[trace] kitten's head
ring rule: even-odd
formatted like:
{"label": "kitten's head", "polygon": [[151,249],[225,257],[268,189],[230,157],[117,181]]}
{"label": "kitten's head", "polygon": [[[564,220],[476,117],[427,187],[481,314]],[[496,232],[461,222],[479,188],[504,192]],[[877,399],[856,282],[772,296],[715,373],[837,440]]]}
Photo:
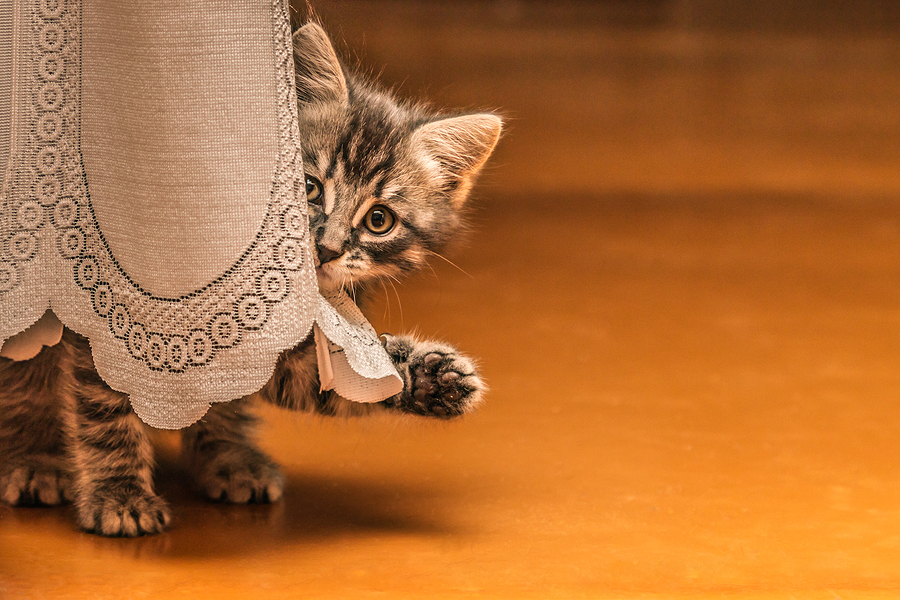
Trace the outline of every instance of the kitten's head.
{"label": "kitten's head", "polygon": [[317,248],[316,268],[320,288],[327,289],[367,283],[382,277],[395,277],[423,266],[428,255],[453,238],[461,228],[461,210],[475,178],[493,150],[501,132],[501,119],[493,114],[437,115],[418,105],[402,103],[343,69],[325,32],[316,23],[308,23],[293,35],[300,130],[310,214],[310,229]]}

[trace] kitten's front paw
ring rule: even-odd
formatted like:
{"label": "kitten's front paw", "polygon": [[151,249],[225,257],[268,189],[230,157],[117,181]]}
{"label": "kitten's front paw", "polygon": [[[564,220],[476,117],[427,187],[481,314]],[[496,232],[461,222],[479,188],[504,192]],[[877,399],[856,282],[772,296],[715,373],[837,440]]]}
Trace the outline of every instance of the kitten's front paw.
{"label": "kitten's front paw", "polygon": [[213,500],[238,504],[275,502],[281,498],[283,489],[283,478],[277,466],[263,453],[248,447],[236,447],[229,450],[223,450],[202,465],[197,474],[200,486],[205,495]]}
{"label": "kitten's front paw", "polygon": [[429,417],[448,418],[458,416],[473,409],[481,400],[485,387],[478,374],[473,361],[450,346],[433,342],[418,342],[408,336],[388,337],[385,347],[404,379],[404,389],[402,393],[385,401],[386,405],[411,413]]}
{"label": "kitten's front paw", "polygon": [[64,466],[62,457],[50,456],[39,456],[21,460],[5,466],[0,475],[0,500],[14,506],[51,506],[60,504],[70,499],[71,479]]}
{"label": "kitten's front paw", "polygon": [[166,529],[171,520],[170,512],[166,503],[155,494],[129,486],[118,489],[113,492],[97,493],[85,502],[79,504],[77,513],[79,525],[86,531],[110,537],[134,537],[142,535],[159,533]]}

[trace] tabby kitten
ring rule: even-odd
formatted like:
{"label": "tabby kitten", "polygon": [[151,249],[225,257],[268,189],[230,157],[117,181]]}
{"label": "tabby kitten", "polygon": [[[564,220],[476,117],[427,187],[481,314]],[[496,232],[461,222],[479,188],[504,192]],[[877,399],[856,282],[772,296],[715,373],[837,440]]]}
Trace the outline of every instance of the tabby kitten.
{"label": "tabby kitten", "polygon": [[[420,269],[428,255],[452,238],[461,228],[461,209],[475,177],[491,153],[500,135],[501,120],[490,114],[447,116],[432,113],[417,105],[399,103],[387,94],[344,70],[322,28],[310,22],[294,34],[299,119],[310,208],[310,230],[316,245],[316,268],[320,289],[353,288],[358,300],[374,282]],[[61,342],[23,363],[0,359],[0,499],[11,505],[51,505],[74,500],[78,524],[86,531],[111,536],[132,536],[160,532],[171,522],[169,508],[153,489],[153,452],[145,427],[131,408],[127,396],[109,388],[96,373],[87,340],[67,329]],[[255,421],[249,408],[256,396],[282,407],[331,415],[390,411],[434,417],[453,417],[468,411],[480,401],[484,388],[472,361],[448,345],[401,336],[385,336],[385,348],[405,382],[403,392],[376,405],[352,403],[331,392],[320,392],[314,344],[311,337],[280,357],[273,376],[258,394],[211,407],[205,418],[183,431],[182,452],[203,493],[214,500],[238,503],[276,501],[282,494],[283,479],[276,466],[251,440]]]}

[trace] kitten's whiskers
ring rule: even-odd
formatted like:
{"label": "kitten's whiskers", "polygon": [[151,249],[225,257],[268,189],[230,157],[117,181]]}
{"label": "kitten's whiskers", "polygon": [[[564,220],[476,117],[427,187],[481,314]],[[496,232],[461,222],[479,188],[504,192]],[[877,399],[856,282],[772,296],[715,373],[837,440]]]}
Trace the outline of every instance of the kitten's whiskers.
{"label": "kitten's whiskers", "polygon": [[400,314],[400,327],[403,328],[404,318],[401,298],[397,289],[394,283],[401,284],[400,280],[395,276],[383,268],[377,267],[373,267],[371,270],[379,279],[385,291],[388,308],[390,303],[386,287],[384,286],[386,280],[389,283],[394,292],[397,301]]}
{"label": "kitten's whiskers", "polygon": [[354,280],[352,274],[348,274],[349,280],[349,293],[355,305],[357,303],[356,294],[356,288]]}
{"label": "kitten's whiskers", "polygon": [[441,259],[457,269],[462,273],[471,279],[475,279],[475,277],[463,269],[453,262],[442,255],[438,253],[428,249],[423,249],[428,253]]}
{"label": "kitten's whiskers", "polygon": [[385,310],[383,314],[383,319],[390,322],[391,313],[390,308],[390,304],[389,293],[387,287],[383,278],[379,278],[379,282],[384,292],[385,296]]}

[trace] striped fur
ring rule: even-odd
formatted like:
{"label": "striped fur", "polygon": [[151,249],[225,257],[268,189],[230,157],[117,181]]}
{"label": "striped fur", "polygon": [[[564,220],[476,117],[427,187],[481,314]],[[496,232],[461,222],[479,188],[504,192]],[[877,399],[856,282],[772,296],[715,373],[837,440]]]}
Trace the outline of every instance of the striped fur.
{"label": "striped fur", "polygon": [[170,519],[168,506],[153,491],[153,450],[145,428],[131,407],[127,396],[108,387],[96,372],[87,340],[67,330],[61,343],[69,360],[60,365],[63,377],[70,377],[74,388],[73,393],[65,397],[64,418],[70,446],[70,464],[74,477],[74,499],[78,523],[85,531],[114,536],[131,536],[159,532],[167,526]]}
{"label": "striped fur", "polygon": [[0,500],[12,505],[54,505],[71,498],[71,470],[68,465],[62,406],[58,398],[70,396],[71,388],[57,366],[62,362],[67,350],[64,346],[58,345],[52,348],[47,348],[31,361],[16,362],[0,357],[0,452]]}
{"label": "striped fur", "polygon": [[210,499],[224,502],[243,503],[266,503],[278,500],[282,495],[283,478],[274,462],[253,445],[252,434],[256,419],[251,411],[249,399],[240,399],[227,403],[214,405],[201,420],[190,427],[183,434],[183,454],[200,490]]}
{"label": "striped fur", "polygon": [[[324,30],[312,22],[294,33],[300,130],[306,174],[322,184],[324,197],[322,203],[311,203],[310,229],[319,251],[319,287],[364,288],[385,278],[395,278],[423,267],[430,255],[458,236],[463,227],[463,206],[472,184],[500,137],[501,119],[493,114],[448,115],[432,112],[422,105],[400,102],[376,86],[348,72],[339,61]],[[396,217],[396,226],[386,234],[374,234],[363,225],[366,213],[374,207],[384,207]],[[321,261],[323,254],[332,257]]]}
{"label": "striped fur", "polygon": [[[447,116],[432,113],[418,105],[404,104],[343,70],[325,33],[315,24],[307,24],[294,35],[299,117],[307,175],[322,186],[319,199],[310,196],[310,228],[317,245],[316,265],[320,288],[348,287],[361,301],[372,283],[420,269],[429,255],[457,236],[463,225],[462,208],[472,184],[500,135],[501,119],[489,114]],[[131,409],[127,396],[109,389],[96,372],[87,340],[66,329],[61,343],[22,363],[0,359],[0,500],[11,505],[52,505],[74,500],[78,525],[86,531],[109,536],[135,536],[163,531],[172,520],[167,505],[153,490],[153,450],[144,426]],[[331,416],[358,416],[386,411],[447,419],[468,412],[480,402],[485,389],[473,361],[446,344],[406,336],[386,337],[385,348],[404,380],[403,392],[377,405],[353,403],[332,392],[320,392],[314,344],[310,338],[282,355],[269,382],[255,395],[212,407],[200,421],[182,432],[182,454],[201,492],[212,500],[239,503],[276,501],[282,495],[283,479],[276,465],[254,445],[252,403],[258,398],[287,409]],[[377,223],[394,224],[388,231],[372,232]]]}

